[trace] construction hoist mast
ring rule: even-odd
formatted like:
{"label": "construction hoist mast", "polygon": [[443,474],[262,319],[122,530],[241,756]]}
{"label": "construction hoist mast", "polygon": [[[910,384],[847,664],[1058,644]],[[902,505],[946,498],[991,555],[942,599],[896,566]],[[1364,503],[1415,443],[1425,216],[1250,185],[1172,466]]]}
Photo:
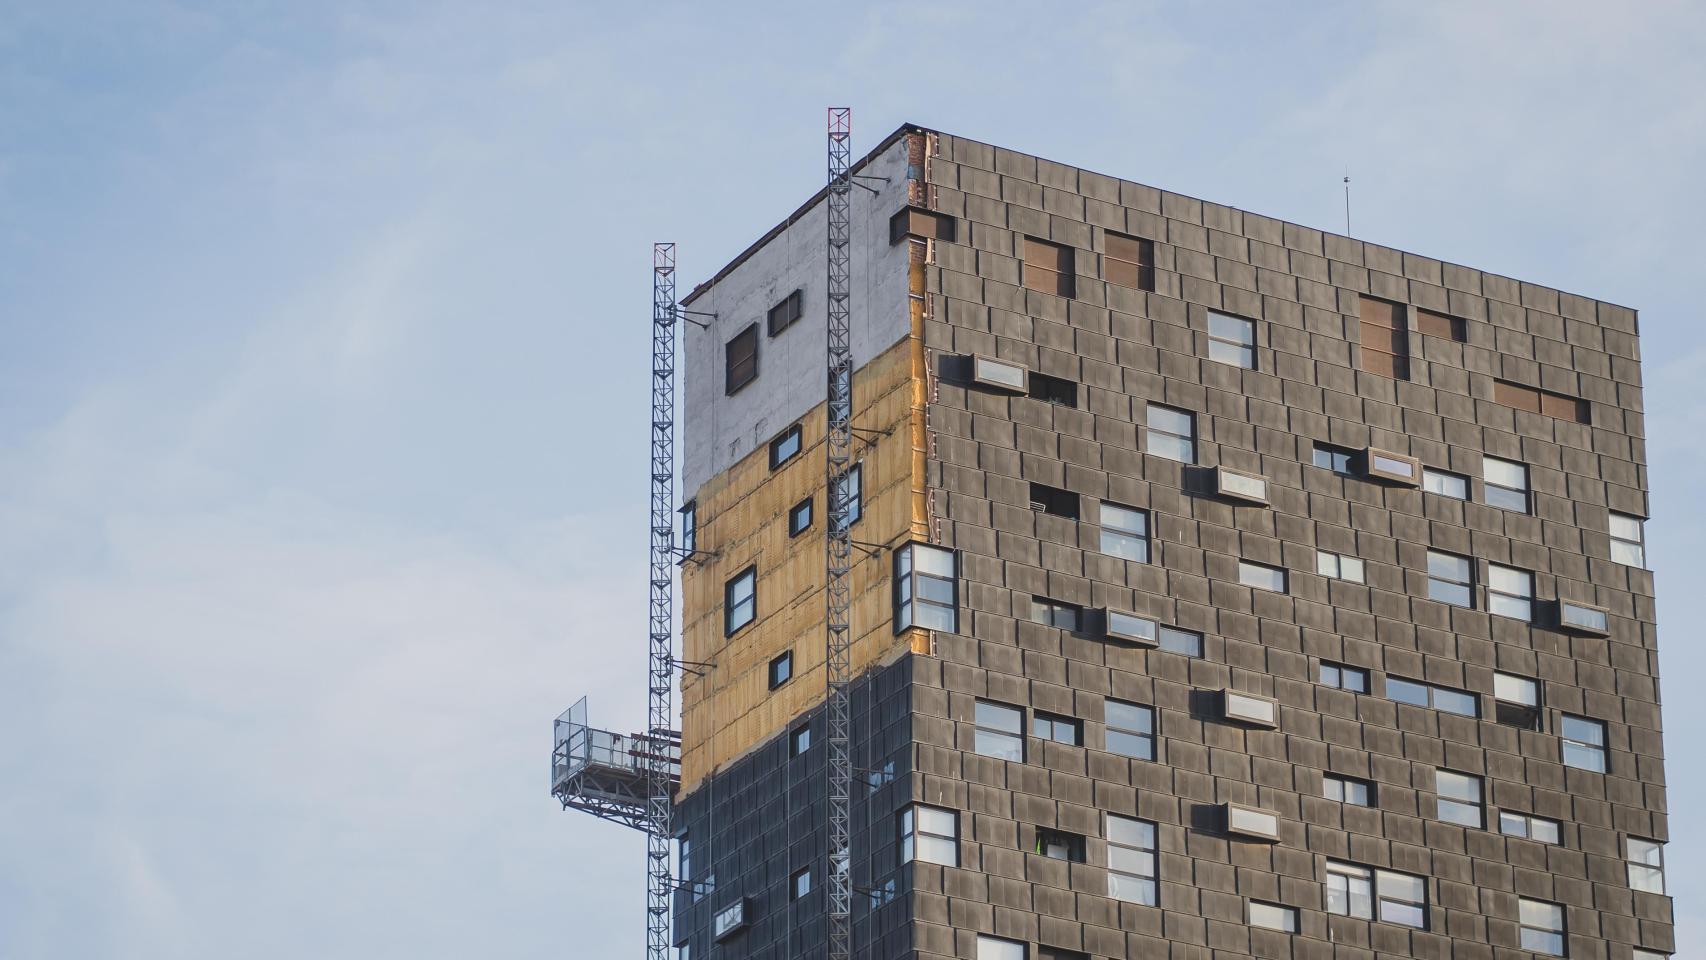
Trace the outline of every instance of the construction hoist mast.
{"label": "construction hoist mast", "polygon": [[827,960],[852,960],[850,840],[852,764],[850,746],[850,592],[851,543],[847,472],[851,459],[852,363],[850,344],[850,163],[851,153],[850,108],[831,107],[828,113],[827,254],[827,450],[826,625],[829,910]]}
{"label": "construction hoist mast", "polygon": [[675,243],[654,243],[652,342],[652,410],[650,462],[651,500],[649,629],[650,633],[648,733],[654,744],[646,753],[647,913],[647,960],[667,960],[670,937],[671,878],[669,860],[673,798],[678,772],[664,746],[674,736],[672,698],[675,663],[673,653],[673,592],[676,551],[674,541],[674,459],[676,298],[675,287]]}

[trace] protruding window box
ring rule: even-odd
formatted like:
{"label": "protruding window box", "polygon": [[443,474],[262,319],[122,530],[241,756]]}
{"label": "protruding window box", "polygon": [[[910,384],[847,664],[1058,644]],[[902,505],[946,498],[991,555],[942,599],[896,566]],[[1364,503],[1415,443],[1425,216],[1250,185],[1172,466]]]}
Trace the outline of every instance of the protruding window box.
{"label": "protruding window box", "polygon": [[1133,612],[1114,608],[1104,608],[1100,614],[1103,635],[1109,639],[1147,647],[1155,647],[1158,643],[1158,625],[1156,621],[1139,615]]}
{"label": "protruding window box", "polygon": [[1279,840],[1279,817],[1272,812],[1238,804],[1227,803],[1221,805],[1221,824],[1225,833],[1232,836],[1272,842]]}
{"label": "protruding window box", "polygon": [[1598,636],[1610,636],[1609,612],[1606,608],[1564,600],[1559,600],[1559,625],[1561,629],[1577,633]]}
{"label": "protruding window box", "polygon": [[745,929],[748,923],[748,902],[746,898],[741,898],[718,911],[713,918],[713,938],[717,941],[721,941]]}
{"label": "protruding window box", "polygon": [[1371,478],[1381,479],[1390,483],[1414,487],[1420,487],[1423,474],[1421,465],[1418,459],[1369,446],[1364,452],[1365,475]]}
{"label": "protruding window box", "polygon": [[1267,482],[1265,478],[1231,470],[1223,466],[1215,468],[1215,489],[1218,496],[1267,507],[1268,503]]}
{"label": "protruding window box", "polygon": [[1028,392],[1028,368],[1023,365],[980,355],[973,355],[967,358],[969,366],[969,378],[973,383],[999,391],[1023,394]]}
{"label": "protruding window box", "polygon": [[1266,698],[1224,689],[1221,693],[1222,718],[1247,725],[1273,729],[1278,727],[1278,705],[1276,701]]}

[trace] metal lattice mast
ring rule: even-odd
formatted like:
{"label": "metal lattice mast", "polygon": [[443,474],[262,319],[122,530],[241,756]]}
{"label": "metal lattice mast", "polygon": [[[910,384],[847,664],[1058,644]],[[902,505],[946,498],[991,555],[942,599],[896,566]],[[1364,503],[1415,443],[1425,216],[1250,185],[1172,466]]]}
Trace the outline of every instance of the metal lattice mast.
{"label": "metal lattice mast", "polygon": [[828,286],[827,309],[827,458],[828,514],[826,556],[828,831],[829,903],[827,960],[850,960],[852,951],[850,844],[852,766],[850,744],[850,586],[851,548],[849,499],[846,477],[851,457],[852,363],[850,344],[850,109],[833,107],[828,110],[827,259]]}
{"label": "metal lattice mast", "polygon": [[674,520],[675,325],[677,316],[675,285],[675,243],[655,243],[654,248],[654,275],[652,333],[652,420],[650,462],[651,498],[649,627],[649,711],[647,756],[647,960],[667,960],[669,950],[671,885],[669,855],[673,799],[667,757],[673,722],[672,699],[674,668],[673,648]]}

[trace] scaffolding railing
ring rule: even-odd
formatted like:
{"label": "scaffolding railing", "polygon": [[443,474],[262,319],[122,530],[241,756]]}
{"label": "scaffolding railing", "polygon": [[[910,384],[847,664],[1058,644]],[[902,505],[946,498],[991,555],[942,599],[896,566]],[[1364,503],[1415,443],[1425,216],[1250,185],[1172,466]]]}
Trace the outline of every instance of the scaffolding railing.
{"label": "scaffolding railing", "polygon": [[587,697],[583,697],[554,721],[550,788],[565,808],[579,809],[638,829],[646,829],[648,820],[648,772],[652,763],[662,761],[671,787],[679,783],[681,751],[679,734],[673,731],[626,735],[592,727],[588,722]]}

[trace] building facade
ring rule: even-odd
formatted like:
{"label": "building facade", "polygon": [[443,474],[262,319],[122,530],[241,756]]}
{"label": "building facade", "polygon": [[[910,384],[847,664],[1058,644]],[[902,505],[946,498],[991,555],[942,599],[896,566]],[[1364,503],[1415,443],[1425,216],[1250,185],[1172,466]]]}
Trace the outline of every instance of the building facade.
{"label": "building facade", "polygon": [[[1663,868],[1666,817],[1652,576],[1643,556],[1647,495],[1637,319],[1630,309],[1250,213],[909,125],[864,158],[853,201],[856,467],[839,479],[854,500],[855,954],[862,958],[1574,958],[1652,960],[1675,949]],[[821,957],[825,924],[824,595],[824,202],[819,194],[683,301],[713,319],[684,333],[683,659],[702,665],[684,676],[675,938],[685,958]]]}

